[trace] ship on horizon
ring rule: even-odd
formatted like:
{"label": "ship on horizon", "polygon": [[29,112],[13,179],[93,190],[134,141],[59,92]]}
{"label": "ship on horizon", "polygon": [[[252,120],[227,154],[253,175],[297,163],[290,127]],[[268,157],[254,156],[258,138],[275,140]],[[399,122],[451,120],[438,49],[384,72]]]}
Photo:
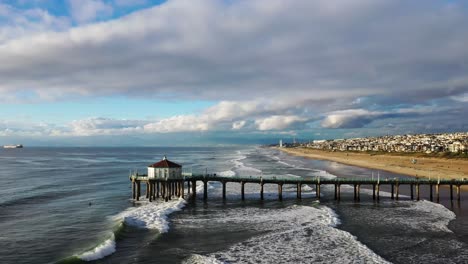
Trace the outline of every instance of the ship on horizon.
{"label": "ship on horizon", "polygon": [[19,148],[23,148],[23,145],[21,144],[17,144],[19,145],[4,145],[3,148],[8,149]]}

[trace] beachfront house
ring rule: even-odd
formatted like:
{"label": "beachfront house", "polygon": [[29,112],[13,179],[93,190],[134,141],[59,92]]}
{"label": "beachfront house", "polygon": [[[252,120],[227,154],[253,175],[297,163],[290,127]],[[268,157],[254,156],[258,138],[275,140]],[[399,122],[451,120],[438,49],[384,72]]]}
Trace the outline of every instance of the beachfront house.
{"label": "beachfront house", "polygon": [[148,166],[148,178],[151,179],[166,180],[170,180],[183,179],[182,174],[182,166],[178,164],[168,160],[166,156],[164,156],[164,158],[160,161],[155,163]]}

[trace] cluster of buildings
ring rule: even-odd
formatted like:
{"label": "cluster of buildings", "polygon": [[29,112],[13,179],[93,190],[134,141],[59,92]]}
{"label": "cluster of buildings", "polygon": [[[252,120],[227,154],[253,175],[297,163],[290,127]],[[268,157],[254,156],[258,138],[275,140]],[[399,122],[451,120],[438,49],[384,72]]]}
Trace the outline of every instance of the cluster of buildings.
{"label": "cluster of buildings", "polygon": [[333,151],[368,151],[391,152],[411,152],[434,153],[444,152],[459,153],[468,153],[468,132],[463,133],[426,134],[408,135],[400,135],[376,137],[357,138],[347,139],[321,140],[315,140],[307,144],[301,144],[302,146],[317,149]]}

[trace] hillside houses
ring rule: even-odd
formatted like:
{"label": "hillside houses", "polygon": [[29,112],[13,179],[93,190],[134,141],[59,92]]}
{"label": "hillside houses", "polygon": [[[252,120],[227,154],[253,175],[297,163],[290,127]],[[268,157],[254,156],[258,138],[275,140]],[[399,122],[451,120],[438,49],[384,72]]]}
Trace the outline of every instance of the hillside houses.
{"label": "hillside houses", "polygon": [[372,151],[395,152],[412,152],[435,153],[441,152],[464,153],[468,153],[468,133],[448,133],[444,134],[429,134],[407,135],[402,135],[375,137],[345,139],[323,140],[316,140],[306,145],[308,147],[318,149],[333,151]]}

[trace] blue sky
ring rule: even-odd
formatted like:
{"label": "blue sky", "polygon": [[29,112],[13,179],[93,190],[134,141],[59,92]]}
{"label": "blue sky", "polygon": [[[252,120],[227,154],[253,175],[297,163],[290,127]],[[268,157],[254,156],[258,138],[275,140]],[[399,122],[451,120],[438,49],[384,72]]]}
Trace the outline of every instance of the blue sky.
{"label": "blue sky", "polygon": [[0,144],[57,145],[189,145],[273,143],[279,140],[339,138],[411,133],[435,133],[468,130],[468,63],[468,28],[467,1],[407,1],[351,0],[347,1],[269,0],[232,1],[218,0],[175,0],[163,1],[141,0],[7,0],[0,2]]}

